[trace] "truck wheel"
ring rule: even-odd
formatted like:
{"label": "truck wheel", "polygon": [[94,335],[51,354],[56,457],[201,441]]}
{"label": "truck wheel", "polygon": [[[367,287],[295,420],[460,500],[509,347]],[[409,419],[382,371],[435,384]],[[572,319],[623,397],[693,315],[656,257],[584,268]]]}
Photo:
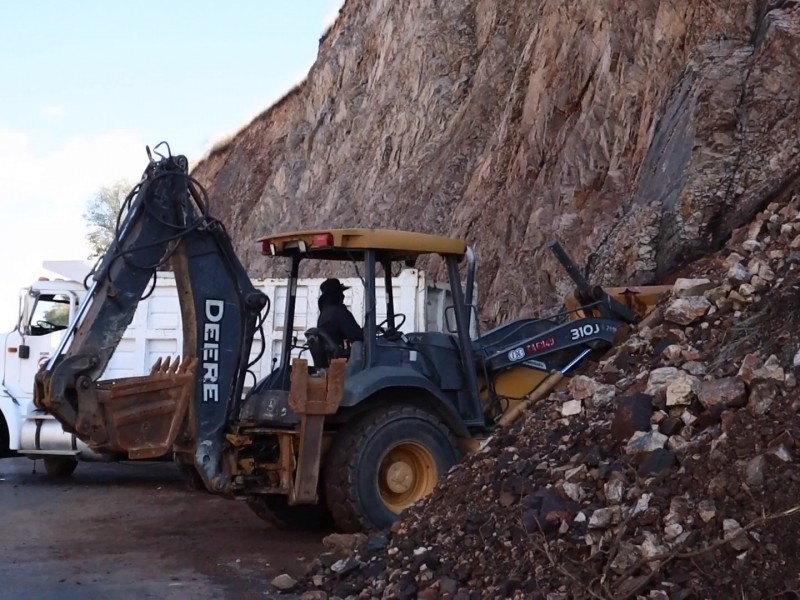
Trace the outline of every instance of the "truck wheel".
{"label": "truck wheel", "polygon": [[372,412],[346,427],[336,437],[328,455],[325,473],[325,487],[328,506],[337,527],[346,532],[378,530],[387,528],[396,520],[402,511],[432,492],[437,482],[460,458],[454,438],[448,427],[430,413],[410,406],[394,406]]}
{"label": "truck wheel", "polygon": [[11,456],[14,454],[10,449],[10,438],[6,422],[1,413],[0,415],[0,458]]}
{"label": "truck wheel", "polygon": [[71,456],[45,456],[43,460],[46,472],[50,477],[61,478],[69,477],[74,471],[78,464],[78,460]]}
{"label": "truck wheel", "polygon": [[300,505],[292,506],[288,505],[286,496],[274,494],[259,494],[247,496],[247,504],[257,516],[277,529],[301,531],[316,530],[331,528],[331,517],[323,503],[315,505]]}
{"label": "truck wheel", "polygon": [[182,480],[188,489],[195,491],[208,491],[202,478],[191,463],[185,463],[177,454],[173,454],[173,458],[179,474]]}

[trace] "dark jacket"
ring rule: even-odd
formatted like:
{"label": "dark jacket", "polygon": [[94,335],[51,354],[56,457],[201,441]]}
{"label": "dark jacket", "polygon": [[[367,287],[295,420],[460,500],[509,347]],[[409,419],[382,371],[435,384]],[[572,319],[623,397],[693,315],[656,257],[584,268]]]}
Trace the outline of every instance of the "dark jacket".
{"label": "dark jacket", "polygon": [[322,298],[319,304],[320,310],[317,327],[327,332],[336,342],[341,347],[345,347],[344,340],[351,342],[358,341],[363,341],[363,332],[352,314],[345,305],[337,302],[325,302]]}

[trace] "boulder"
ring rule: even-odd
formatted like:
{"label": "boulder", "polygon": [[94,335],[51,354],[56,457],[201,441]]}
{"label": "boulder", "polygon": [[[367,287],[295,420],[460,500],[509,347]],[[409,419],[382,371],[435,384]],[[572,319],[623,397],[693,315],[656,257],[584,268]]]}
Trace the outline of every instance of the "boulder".
{"label": "boulder", "polygon": [[582,411],[582,404],[581,400],[568,400],[562,404],[560,411],[562,416],[566,417],[580,414]]}
{"label": "boulder", "polygon": [[589,520],[589,528],[606,528],[610,526],[613,520],[614,512],[612,508],[600,508],[593,512]]}
{"label": "boulder", "polygon": [[699,376],[706,374],[706,368],[704,364],[700,362],[696,361],[687,361],[680,367],[685,371],[692,375]]}
{"label": "boulder", "polygon": [[732,283],[739,284],[749,281],[750,277],[750,273],[748,269],[743,265],[738,262],[731,266],[727,274],[728,278]]}
{"label": "boulder", "polygon": [[333,533],[323,538],[322,542],[325,547],[330,551],[343,556],[349,555],[358,546],[367,540],[367,536],[363,533],[347,534]]}
{"label": "boulder", "polygon": [[741,551],[749,549],[752,545],[748,538],[746,533],[739,523],[733,519],[725,519],[723,522],[723,531],[724,539],[729,542],[729,543],[734,550]]}
{"label": "boulder", "polygon": [[288,574],[280,574],[271,580],[271,585],[277,589],[283,591],[287,591],[293,589],[297,585],[297,581]]}
{"label": "boulder", "polygon": [[645,393],[652,396],[665,392],[668,384],[680,374],[680,370],[675,367],[662,367],[652,370],[648,378],[648,381],[646,386]]}
{"label": "boulder", "polygon": [[764,371],[764,375],[768,378],[778,381],[785,381],[785,372],[778,357],[773,354],[768,357],[763,366]]}
{"label": "boulder", "polygon": [[702,521],[706,523],[710,521],[715,518],[716,514],[716,506],[713,500],[706,499],[699,502],[697,506],[697,510],[698,514]]}
{"label": "boulder", "polygon": [[743,381],[749,385],[753,379],[759,377],[758,372],[763,366],[763,362],[757,355],[751,354],[746,354],[736,375]]}
{"label": "boulder", "polygon": [[739,407],[744,406],[747,402],[747,393],[744,383],[736,377],[728,377],[709,381],[703,381],[700,386],[698,397],[702,405],[707,409],[718,406],[735,407]]}
{"label": "boulder", "polygon": [[766,466],[766,460],[763,455],[759,455],[748,461],[745,470],[745,475],[747,483],[750,487],[759,487],[763,485],[764,481]]}
{"label": "boulder", "polygon": [[726,299],[732,288],[728,283],[724,285],[713,288],[705,292],[704,296],[718,308],[719,308]]}
{"label": "boulder", "polygon": [[680,325],[687,326],[695,322],[704,316],[712,306],[711,302],[703,296],[691,296],[693,297],[679,298],[671,303],[665,312],[665,319],[669,321]]}
{"label": "boulder", "polygon": [[592,405],[596,407],[606,406],[612,401],[616,393],[616,388],[612,385],[601,383],[590,377],[579,375],[571,379],[568,387],[571,397],[576,400],[590,400]]}
{"label": "boulder", "polygon": [[625,442],[637,431],[650,431],[650,421],[653,410],[652,403],[653,397],[647,394],[636,394],[617,400],[617,408],[612,422],[611,435],[617,442]]}
{"label": "boulder", "polygon": [[636,431],[626,445],[626,453],[630,455],[635,455],[654,451],[663,448],[667,441],[668,437],[655,430],[651,430],[646,432]]}
{"label": "boulder", "polygon": [[675,453],[664,448],[658,448],[645,454],[638,469],[638,474],[643,477],[656,475],[673,467],[676,463],[676,457]]}
{"label": "boulder", "polygon": [[752,383],[747,403],[747,407],[751,414],[755,416],[762,416],[767,413],[772,405],[778,397],[779,391],[776,381],[771,379],[759,379]]}
{"label": "boulder", "polygon": [[697,377],[681,372],[666,386],[666,402],[667,406],[689,406],[697,396],[701,387],[701,382]]}
{"label": "boulder", "polygon": [[712,289],[715,285],[709,279],[705,278],[692,279],[688,278],[678,278],[672,288],[672,293],[677,297],[701,296],[707,291]]}

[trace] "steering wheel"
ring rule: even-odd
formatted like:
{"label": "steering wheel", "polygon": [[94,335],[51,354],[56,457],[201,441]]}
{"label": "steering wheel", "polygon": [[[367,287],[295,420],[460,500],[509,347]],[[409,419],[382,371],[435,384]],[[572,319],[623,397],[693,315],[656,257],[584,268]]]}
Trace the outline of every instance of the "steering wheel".
{"label": "steering wheel", "polygon": [[303,344],[298,344],[298,339],[296,335],[292,339],[292,343],[290,346],[290,350],[300,350],[299,356],[302,357],[303,352],[310,351],[309,347],[307,343]]}
{"label": "steering wheel", "polygon": [[56,328],[60,327],[46,320],[43,319],[36,322],[36,326],[44,329],[53,330],[58,329]]}
{"label": "steering wheel", "polygon": [[[379,335],[384,336],[395,334],[397,333],[406,321],[406,315],[401,313],[395,315],[395,319],[396,318],[400,317],[400,322],[396,324],[394,328],[388,327],[389,321],[388,317],[381,322],[375,327]],[[385,325],[389,328],[384,328]]]}

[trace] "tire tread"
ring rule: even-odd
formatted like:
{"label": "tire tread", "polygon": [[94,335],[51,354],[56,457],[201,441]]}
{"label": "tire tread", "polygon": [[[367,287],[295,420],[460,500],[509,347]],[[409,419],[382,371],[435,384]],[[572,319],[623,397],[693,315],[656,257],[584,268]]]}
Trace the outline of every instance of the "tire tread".
{"label": "tire tread", "polygon": [[324,479],[325,493],[329,510],[337,527],[348,534],[375,529],[358,506],[357,483],[354,476],[357,472],[357,464],[360,457],[359,446],[367,437],[367,432],[379,427],[386,422],[400,418],[415,418],[423,420],[440,430],[455,449],[456,445],[455,438],[450,429],[434,414],[411,405],[402,404],[383,407],[369,412],[345,427],[338,435],[330,449],[325,469]]}

